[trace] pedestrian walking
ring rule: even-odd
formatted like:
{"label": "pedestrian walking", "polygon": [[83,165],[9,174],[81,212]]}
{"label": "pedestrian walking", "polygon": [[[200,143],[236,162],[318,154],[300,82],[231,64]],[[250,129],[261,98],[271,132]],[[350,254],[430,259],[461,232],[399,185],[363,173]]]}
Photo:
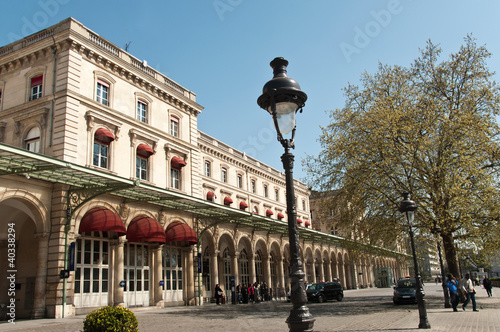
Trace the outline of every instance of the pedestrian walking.
{"label": "pedestrian walking", "polygon": [[475,296],[476,292],[474,288],[473,283],[471,279],[469,274],[466,274],[464,280],[463,278],[460,284],[460,285],[462,289],[466,294],[467,298],[465,302],[462,306],[462,308],[465,312],[465,309],[469,302],[472,301],[473,309],[473,311],[479,311],[476,307],[476,303]]}
{"label": "pedestrian walking", "polygon": [[248,304],[249,300],[249,296],[247,284],[243,284],[242,290],[242,294],[243,302],[244,304]]}
{"label": "pedestrian walking", "polygon": [[447,279],[448,277],[446,284],[448,288],[450,294],[452,307],[454,312],[458,312],[457,307],[460,301],[460,298],[458,292],[458,287],[459,287],[458,283],[456,279],[452,274],[448,274]]}
{"label": "pedestrian walking", "polygon": [[215,289],[215,294],[216,304],[219,305],[220,305],[220,300],[222,297],[223,296],[223,292],[219,285],[220,284],[216,284]]}
{"label": "pedestrian walking", "polygon": [[249,301],[253,303],[255,302],[255,292],[254,285],[252,284],[250,284],[249,288],[248,286],[248,291]]}
{"label": "pedestrian walking", "polygon": [[486,276],[485,276],[483,280],[483,285],[485,289],[487,292],[488,297],[492,297],[492,284],[490,279]]}

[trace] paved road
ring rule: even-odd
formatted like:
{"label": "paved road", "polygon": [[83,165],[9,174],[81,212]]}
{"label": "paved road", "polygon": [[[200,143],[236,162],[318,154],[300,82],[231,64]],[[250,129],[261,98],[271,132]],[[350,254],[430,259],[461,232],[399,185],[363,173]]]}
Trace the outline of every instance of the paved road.
{"label": "paved road", "polygon": [[[256,304],[236,305],[227,304],[219,306],[209,304],[198,307],[180,307],[157,309],[133,309],[137,316],[140,332],[175,331],[203,332],[218,331],[289,331],[285,321],[289,313],[290,304],[284,301],[275,301]],[[379,289],[346,290],[343,302],[308,303],[311,314],[315,317],[314,331],[399,331],[416,331],[419,321],[417,305],[401,305],[397,306],[392,303],[392,289]],[[480,312],[472,312],[471,304],[466,312],[454,312],[443,307],[442,287],[434,284],[425,285],[428,319],[431,327],[430,331],[451,331],[455,332],[468,331],[500,331],[500,290],[493,288],[494,297],[488,298],[484,289],[478,287],[477,301]],[[84,315],[56,320],[50,319],[19,321],[15,324],[0,323],[0,331],[72,332],[82,330]]]}

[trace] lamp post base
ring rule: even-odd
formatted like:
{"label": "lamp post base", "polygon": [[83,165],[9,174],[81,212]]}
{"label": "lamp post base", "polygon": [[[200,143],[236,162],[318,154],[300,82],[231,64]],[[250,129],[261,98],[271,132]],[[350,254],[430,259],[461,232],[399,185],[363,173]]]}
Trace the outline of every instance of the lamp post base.
{"label": "lamp post base", "polygon": [[286,321],[288,325],[290,332],[312,332],[315,320],[309,312],[308,308],[304,305],[296,308],[292,308],[289,316]]}

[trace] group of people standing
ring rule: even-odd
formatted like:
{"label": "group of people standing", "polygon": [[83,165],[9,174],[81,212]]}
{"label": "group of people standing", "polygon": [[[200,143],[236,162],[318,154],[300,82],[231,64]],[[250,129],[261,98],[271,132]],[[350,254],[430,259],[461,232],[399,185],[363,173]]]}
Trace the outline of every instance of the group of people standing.
{"label": "group of people standing", "polygon": [[[472,301],[473,311],[478,312],[475,297],[476,292],[473,281],[470,279],[470,275],[466,274],[464,278],[459,283],[456,279],[452,274],[448,274],[446,284],[448,288],[450,294],[453,311],[458,311],[457,307],[461,300],[461,294],[464,298],[462,306],[462,310],[465,311],[468,304]],[[492,296],[491,289],[492,285],[490,280],[485,276],[483,283],[483,285],[489,297]]]}
{"label": "group of people standing", "polygon": [[259,283],[255,282],[254,284],[249,284],[247,287],[247,284],[238,284],[236,288],[236,292],[238,301],[238,303],[257,303],[263,301],[270,301],[272,298],[272,288],[268,287],[268,285],[264,282]]}

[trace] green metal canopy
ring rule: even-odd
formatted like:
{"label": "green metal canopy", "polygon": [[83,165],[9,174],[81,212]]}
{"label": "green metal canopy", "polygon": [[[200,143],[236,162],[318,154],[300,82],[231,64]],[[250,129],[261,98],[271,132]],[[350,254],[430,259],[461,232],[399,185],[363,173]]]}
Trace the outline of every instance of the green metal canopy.
{"label": "green metal canopy", "polygon": [[[288,234],[288,223],[256,214],[180,193],[111,174],[39,154],[0,143],[0,175],[18,175],[47,182],[64,184],[69,185],[68,211],[71,213],[87,201],[104,194],[110,194],[124,198],[127,202],[141,202],[148,203],[174,210],[186,211],[192,213],[195,218],[202,220],[205,227],[210,227],[219,224],[237,224],[238,227],[284,235]],[[325,233],[298,226],[300,239],[327,244],[338,244],[348,240],[342,237]],[[383,251],[385,255],[402,255],[394,251],[372,246],[372,249]]]}

